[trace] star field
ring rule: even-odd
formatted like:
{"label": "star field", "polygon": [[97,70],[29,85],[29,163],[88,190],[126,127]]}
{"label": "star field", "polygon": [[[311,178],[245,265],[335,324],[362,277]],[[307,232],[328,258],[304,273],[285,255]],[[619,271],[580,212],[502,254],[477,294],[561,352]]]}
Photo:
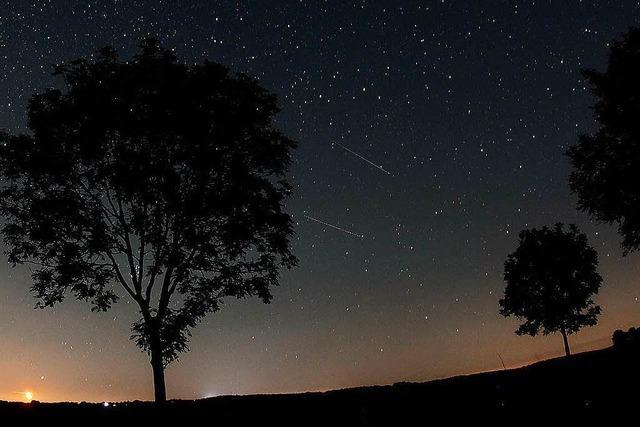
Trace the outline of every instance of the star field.
{"label": "star field", "polygon": [[[577,222],[599,253],[604,284],[597,301],[604,307],[599,325],[570,338],[576,350],[606,346],[613,329],[638,326],[638,256],[623,257],[615,229],[592,223],[575,210],[575,199],[566,185],[569,166],[563,151],[582,133],[594,127],[589,106],[594,102],[578,70],[605,66],[609,42],[640,21],[640,2],[552,1],[272,1],[220,2],[198,1],[13,1],[0,1],[0,128],[26,132],[25,106],[33,93],[61,83],[50,74],[53,64],[83,56],[104,45],[113,45],[125,58],[133,54],[141,37],[153,35],[187,62],[211,59],[255,78],[280,98],[279,127],[299,144],[290,173],[296,189],[287,206],[297,225],[293,248],[301,264],[283,277],[270,305],[251,300],[230,301],[195,330],[190,352],[168,368],[167,383],[170,397],[190,398],[216,394],[290,392],[417,380],[501,368],[500,356],[509,368],[562,353],[561,337],[515,337],[516,321],[498,315],[504,258],[514,249],[520,229],[559,222]],[[30,388],[40,400],[112,400],[152,397],[149,362],[128,339],[135,308],[124,298],[107,314],[90,313],[89,307],[70,299],[53,310],[33,310],[28,268],[1,264],[0,280],[0,399],[17,399],[13,392]]]}

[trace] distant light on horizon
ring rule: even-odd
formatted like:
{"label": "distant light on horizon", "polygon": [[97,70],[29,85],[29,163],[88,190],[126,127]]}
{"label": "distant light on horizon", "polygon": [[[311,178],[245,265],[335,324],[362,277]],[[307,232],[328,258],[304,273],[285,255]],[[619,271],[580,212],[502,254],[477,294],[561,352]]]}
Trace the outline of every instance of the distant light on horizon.
{"label": "distant light on horizon", "polygon": [[23,394],[26,401],[31,402],[33,400],[34,396],[34,394],[30,391],[26,391],[21,394]]}

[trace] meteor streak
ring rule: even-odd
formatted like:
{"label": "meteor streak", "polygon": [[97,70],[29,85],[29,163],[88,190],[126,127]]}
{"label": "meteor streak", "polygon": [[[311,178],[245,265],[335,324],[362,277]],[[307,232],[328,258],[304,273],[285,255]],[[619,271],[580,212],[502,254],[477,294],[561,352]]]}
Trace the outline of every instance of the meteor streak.
{"label": "meteor streak", "polygon": [[389,175],[393,175],[388,171],[386,170],[381,166],[376,164],[359,154],[337,142],[333,142],[333,144],[335,144],[342,148],[344,150],[352,154],[371,165],[372,166]]}
{"label": "meteor streak", "polygon": [[361,238],[365,237],[364,236],[345,229],[331,224],[305,214],[303,214],[304,217],[308,219],[321,224],[332,228],[345,233],[348,234]]}

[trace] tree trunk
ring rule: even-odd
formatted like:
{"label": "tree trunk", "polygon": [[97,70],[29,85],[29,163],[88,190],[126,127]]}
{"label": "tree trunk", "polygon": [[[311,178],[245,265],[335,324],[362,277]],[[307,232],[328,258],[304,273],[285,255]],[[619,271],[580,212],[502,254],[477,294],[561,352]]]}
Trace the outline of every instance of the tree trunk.
{"label": "tree trunk", "polygon": [[565,354],[568,358],[571,355],[569,345],[567,336],[566,332],[564,328],[561,329],[561,335],[562,333],[564,344]]}
{"label": "tree trunk", "polygon": [[164,367],[161,344],[159,339],[152,339],[151,352],[151,362],[153,373],[155,403],[162,403],[166,402],[166,389],[164,371]]}

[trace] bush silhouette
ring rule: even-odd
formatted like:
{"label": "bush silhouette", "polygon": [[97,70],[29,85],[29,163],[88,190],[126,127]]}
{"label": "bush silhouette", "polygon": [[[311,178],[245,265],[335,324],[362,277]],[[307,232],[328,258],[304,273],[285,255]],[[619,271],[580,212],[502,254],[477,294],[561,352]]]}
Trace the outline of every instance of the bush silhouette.
{"label": "bush silhouette", "polygon": [[616,330],[613,334],[612,338],[613,346],[617,348],[622,349],[636,348],[640,347],[640,328],[631,327],[628,331]]}

